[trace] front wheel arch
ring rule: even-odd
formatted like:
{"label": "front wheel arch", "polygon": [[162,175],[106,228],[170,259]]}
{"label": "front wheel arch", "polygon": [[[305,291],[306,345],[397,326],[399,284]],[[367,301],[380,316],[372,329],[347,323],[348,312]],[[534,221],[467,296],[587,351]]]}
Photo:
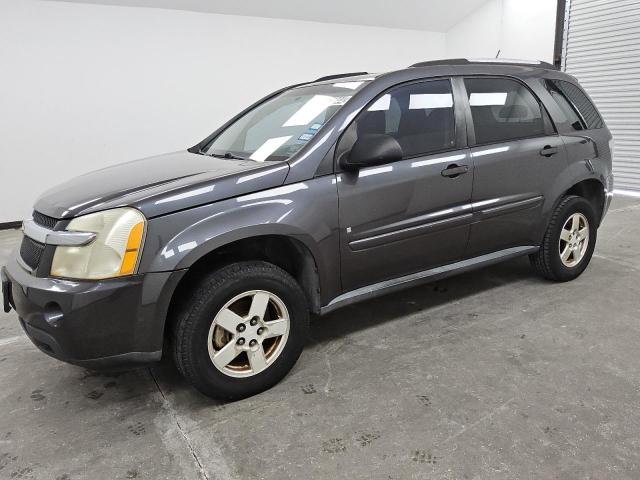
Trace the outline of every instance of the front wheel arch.
{"label": "front wheel arch", "polygon": [[[295,280],[284,270],[270,263],[259,261],[241,261],[229,264],[205,275],[195,284],[192,291],[184,292],[184,301],[173,313],[168,344],[176,366],[181,374],[194,386],[207,396],[224,400],[235,400],[261,392],[276,384],[289,372],[299,357],[308,334],[309,316],[303,292]],[[248,293],[273,296],[283,303],[288,327],[285,331],[281,329],[281,314],[275,314],[277,325],[268,322],[273,319],[265,302],[257,302],[263,306],[254,309],[254,301],[230,312],[230,305],[238,298],[244,299]],[[228,335],[224,338],[217,338],[218,345],[211,345],[212,329],[221,326]],[[272,337],[278,337],[284,343],[277,346],[269,361],[268,349],[263,342],[273,341]],[[260,353],[257,372],[250,352]],[[239,357],[246,354],[239,364],[231,366]],[[223,311],[227,313],[218,321],[219,316]],[[222,356],[217,363],[216,353]]]}
{"label": "front wheel arch", "polygon": [[321,290],[320,277],[317,264],[314,256],[310,249],[301,241],[295,238],[281,235],[265,235],[241,239],[224,244],[203,255],[192,263],[173,291],[164,330],[166,335],[169,329],[173,312],[180,308],[181,302],[201,279],[212,272],[227,265],[241,261],[264,261],[280,267],[292,276],[300,286],[306,297],[309,310],[314,313],[319,313],[321,304]]}

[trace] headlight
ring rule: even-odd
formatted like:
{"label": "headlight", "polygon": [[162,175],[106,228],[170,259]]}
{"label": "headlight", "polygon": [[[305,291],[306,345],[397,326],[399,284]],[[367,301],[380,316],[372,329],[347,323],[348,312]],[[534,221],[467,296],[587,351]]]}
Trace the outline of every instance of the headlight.
{"label": "headlight", "polygon": [[102,279],[134,274],[136,270],[142,246],[145,230],[146,220],[142,213],[132,208],[119,208],[82,216],[71,220],[66,229],[70,231],[96,232],[96,237],[89,245],[77,247],[58,246],[54,254],[51,270],[51,276],[79,279]]}

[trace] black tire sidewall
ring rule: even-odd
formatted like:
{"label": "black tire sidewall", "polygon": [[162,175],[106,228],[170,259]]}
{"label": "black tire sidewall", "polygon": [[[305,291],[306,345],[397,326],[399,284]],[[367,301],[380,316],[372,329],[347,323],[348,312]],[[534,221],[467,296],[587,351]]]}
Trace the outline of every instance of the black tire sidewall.
{"label": "black tire sidewall", "polygon": [[[558,216],[558,221],[552,226],[552,230],[549,239],[551,243],[548,250],[550,255],[550,264],[553,271],[558,280],[563,281],[571,280],[577,277],[586,269],[589,264],[594,251],[597,237],[597,225],[594,211],[590,202],[583,198],[579,197],[570,198],[570,199],[562,205]],[[563,264],[559,252],[559,241],[561,232],[568,218],[575,213],[580,213],[584,215],[588,222],[589,226],[589,243],[586,251],[580,262],[575,267],[569,267]]]}
{"label": "black tire sidewall", "polygon": [[[235,272],[231,275],[221,270],[219,277],[224,278],[222,282],[215,282],[216,287],[205,300],[188,313],[192,326],[183,341],[190,359],[187,375],[196,388],[206,395],[217,398],[232,400],[249,396],[270,388],[284,377],[296,362],[300,355],[307,337],[309,316],[304,295],[294,279],[278,267],[262,262],[253,262],[245,264],[238,264]],[[207,346],[208,333],[214,318],[223,306],[233,297],[249,290],[264,290],[275,294],[285,303],[290,319],[289,333],[286,344],[275,362],[261,373],[247,377],[239,378],[228,376],[216,368],[211,361]]]}

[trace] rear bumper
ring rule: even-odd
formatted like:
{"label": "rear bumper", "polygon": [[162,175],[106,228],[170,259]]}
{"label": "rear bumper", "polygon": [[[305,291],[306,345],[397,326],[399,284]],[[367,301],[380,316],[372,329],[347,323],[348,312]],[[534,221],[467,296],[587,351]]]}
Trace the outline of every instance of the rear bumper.
{"label": "rear bumper", "polygon": [[18,314],[20,323],[27,335],[38,348],[49,355],[66,362],[93,368],[111,368],[144,364],[159,360],[162,352],[164,326],[170,299],[175,288],[184,271],[153,273],[99,281],[80,281],[35,277],[20,266],[15,257],[2,270],[3,298]]}
{"label": "rear bumper", "polygon": [[608,211],[613,197],[614,183],[614,178],[612,173],[606,180],[605,196],[602,215],[601,216],[601,221],[603,220]]}

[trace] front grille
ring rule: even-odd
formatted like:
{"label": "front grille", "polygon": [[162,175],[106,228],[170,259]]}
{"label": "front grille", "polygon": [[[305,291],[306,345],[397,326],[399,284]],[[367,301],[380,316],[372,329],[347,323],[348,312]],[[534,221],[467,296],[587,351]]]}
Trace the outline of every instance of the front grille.
{"label": "front grille", "polygon": [[57,224],[58,220],[54,218],[43,214],[37,211],[34,211],[32,216],[35,223],[41,226],[52,230],[55,226]]}
{"label": "front grille", "polygon": [[31,269],[35,270],[38,266],[45,248],[45,245],[30,238],[24,235],[20,249],[20,255],[22,259]]}

